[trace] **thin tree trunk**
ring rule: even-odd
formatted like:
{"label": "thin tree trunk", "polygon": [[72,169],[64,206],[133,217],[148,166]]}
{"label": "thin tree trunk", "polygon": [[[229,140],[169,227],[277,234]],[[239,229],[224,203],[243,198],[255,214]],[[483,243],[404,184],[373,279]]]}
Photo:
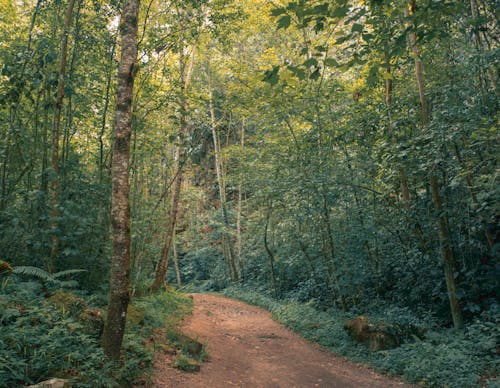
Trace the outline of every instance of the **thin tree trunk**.
{"label": "thin tree trunk", "polygon": [[180,289],[182,285],[181,282],[181,277],[179,267],[179,263],[177,250],[176,245],[176,235],[174,231],[173,241],[172,246],[173,244],[173,255],[174,265],[176,276],[177,283],[178,289]]}
{"label": "thin tree trunk", "polygon": [[115,40],[112,47],[110,54],[109,60],[110,66],[106,84],[105,100],[102,117],[101,127],[99,135],[99,178],[101,182],[103,178],[104,162],[104,134],[105,136],[107,117],[110,99],[110,95],[112,76],[114,67],[113,64],[115,55],[116,45],[116,40]]}
{"label": "thin tree trunk", "polygon": [[110,289],[107,319],[105,324],[103,336],[103,345],[106,355],[114,360],[119,358],[125,328],[127,308],[130,300],[130,206],[129,199],[130,189],[129,185],[130,145],[132,117],[133,86],[136,73],[138,19],[140,0],[125,0],[120,21],[121,47],[121,58],[118,71],[116,95],[116,114],[115,137],[112,164],[112,215],[113,237],[113,249],[110,278]]}
{"label": "thin tree trunk", "polygon": [[274,254],[269,246],[268,241],[268,233],[270,218],[272,210],[270,206],[267,212],[265,224],[264,235],[264,246],[269,258],[271,274],[271,281],[274,293],[274,296],[277,297],[278,295],[275,272],[274,262],[275,262]]}
{"label": "thin tree trunk", "polygon": [[[242,248],[242,238],[241,234],[242,230],[241,226],[242,210],[242,198],[243,194],[242,185],[241,179],[239,180],[238,189],[237,216],[236,221],[236,255],[237,261],[241,272],[242,268],[242,260],[241,256]],[[243,120],[241,127],[240,140],[240,144],[243,149],[245,142],[245,124]]]}
{"label": "thin tree trunk", "polygon": [[178,213],[183,176],[181,161],[184,154],[184,147],[182,144],[188,132],[187,117],[188,100],[187,96],[187,92],[190,82],[195,59],[194,56],[195,50],[193,46],[188,63],[186,60],[185,47],[182,47],[180,51],[179,67],[180,69],[180,83],[181,87],[180,96],[181,103],[180,110],[179,134],[177,138],[177,142],[174,153],[174,179],[172,193],[172,199],[164,246],[161,258],[156,271],[154,281],[151,289],[154,293],[164,284],[167,271],[169,254],[174,236]]}
{"label": "thin tree trunk", "polygon": [[169,221],[167,227],[164,246],[162,252],[162,256],[158,266],[152,288],[152,292],[155,292],[159,290],[161,286],[165,285],[165,280],[168,267],[168,259],[175,231],[179,205],[182,182],[182,173],[180,164],[181,146],[177,146],[175,151],[174,162],[174,171],[175,177],[173,187],[172,199],[169,217]]}
{"label": "thin tree trunk", "polygon": [[345,311],[347,310],[347,306],[345,298],[341,291],[339,279],[338,274],[335,267],[335,245],[332,232],[330,220],[330,212],[329,212],[327,199],[325,193],[323,193],[323,219],[326,227],[327,237],[327,243],[330,256],[330,262],[331,264],[327,267],[331,269],[330,276],[333,281],[339,297],[341,304],[342,310]]}
{"label": "thin tree trunk", "polygon": [[[61,162],[63,167],[62,172],[63,177],[62,182],[64,187],[65,173],[64,163],[65,165],[69,157],[70,141],[72,136],[71,131],[73,124],[73,107],[72,94],[70,94],[67,99],[66,117],[67,117],[63,134]],[[73,38],[74,42],[67,78],[70,84],[71,84],[75,68],[75,65],[78,58],[79,50],[78,52],[80,30],[81,26],[80,19],[80,12],[83,4],[83,0],[79,0],[78,3],[77,9],[75,13],[75,25]]]}
{"label": "thin tree trunk", "polygon": [[51,193],[50,197],[51,201],[50,221],[51,233],[51,248],[49,266],[49,272],[55,271],[55,261],[58,255],[59,245],[59,235],[57,230],[58,226],[59,208],[58,210],[59,202],[59,147],[60,129],[62,108],[64,96],[65,78],[67,60],[68,40],[75,0],[70,0],[66,13],[64,25],[64,29],[61,44],[61,49],[58,73],[58,82],[56,104],[55,103],[54,121],[52,135],[52,168]]}
{"label": "thin tree trunk", "polygon": [[234,283],[239,280],[239,277],[235,262],[235,257],[231,240],[231,237],[227,231],[229,230],[229,219],[227,211],[225,183],[223,177],[223,166],[220,151],[220,144],[217,132],[217,128],[215,116],[215,110],[213,98],[210,63],[209,62],[207,68],[208,77],[209,99],[209,106],[211,121],[212,136],[213,138],[216,174],[219,192],[219,198],[223,215],[225,229],[223,235],[223,241],[224,249],[227,253],[227,261],[230,268],[231,279]]}
{"label": "thin tree trunk", "polygon": [[[448,229],[448,218],[443,208],[440,193],[439,183],[436,170],[438,166],[434,166],[430,174],[430,186],[435,209],[438,215],[439,227],[439,237],[441,248],[441,253],[451,312],[453,323],[456,328],[461,328],[463,325],[462,313],[457,294],[454,274],[455,270],[455,261]],[[425,94],[425,89],[423,73],[423,64],[420,58],[421,51],[417,43],[416,32],[410,32],[409,36],[409,40],[415,59],[415,71],[419,94],[421,109],[421,119],[423,131],[426,131],[429,119],[428,105]],[[410,9],[414,9],[416,2],[412,2]]]}

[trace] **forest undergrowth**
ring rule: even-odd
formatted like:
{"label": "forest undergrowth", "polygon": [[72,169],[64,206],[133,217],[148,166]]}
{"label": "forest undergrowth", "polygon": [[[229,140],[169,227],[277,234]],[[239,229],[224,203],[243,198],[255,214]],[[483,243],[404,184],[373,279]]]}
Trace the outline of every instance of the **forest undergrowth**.
{"label": "forest undergrowth", "polygon": [[343,312],[333,308],[325,309],[313,301],[305,304],[292,300],[277,300],[269,296],[244,287],[230,287],[222,291],[222,294],[263,308],[271,312],[274,319],[288,327],[310,341],[317,343],[336,354],[342,355],[353,361],[366,363],[377,370],[390,375],[400,376],[409,382],[425,387],[446,387],[455,388],[483,386],[493,388],[499,387],[498,371],[500,364],[498,353],[498,319],[486,313],[462,331],[440,328],[432,317],[419,318],[408,309],[395,306],[386,306],[382,310],[375,300],[372,309],[363,312],[373,318],[394,325],[404,338],[399,348],[370,352],[367,347],[352,340],[343,328],[344,322],[357,316],[360,311]]}
{"label": "forest undergrowth", "polygon": [[155,351],[160,351],[164,348],[175,346],[175,339],[171,334],[183,318],[192,311],[192,299],[171,289],[154,295],[135,299],[128,309],[128,318],[121,359],[112,361],[106,356],[101,345],[101,339],[106,310],[106,296],[100,297],[78,289],[59,289],[38,281],[27,281],[15,275],[8,277],[3,276],[0,291],[0,387],[16,387],[33,384],[52,378],[62,378],[73,387],[130,387],[134,384],[147,384],[153,371],[152,366]]}

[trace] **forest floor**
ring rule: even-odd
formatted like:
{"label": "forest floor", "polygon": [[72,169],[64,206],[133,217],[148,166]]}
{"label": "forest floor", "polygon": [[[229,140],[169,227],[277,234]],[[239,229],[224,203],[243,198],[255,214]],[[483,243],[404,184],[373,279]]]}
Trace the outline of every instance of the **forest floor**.
{"label": "forest floor", "polygon": [[181,372],[172,366],[173,357],[159,352],[155,364],[154,387],[195,387],[212,388],[236,386],[241,387],[324,387],[332,388],[369,387],[410,387],[403,382],[379,374],[362,364],[352,362],[324,350],[317,346],[306,341],[277,322],[273,321],[269,312],[242,302],[211,294],[193,294],[195,307],[192,315],[185,320],[181,328],[184,333],[206,344],[209,356],[208,360],[201,365],[201,370],[196,373]]}

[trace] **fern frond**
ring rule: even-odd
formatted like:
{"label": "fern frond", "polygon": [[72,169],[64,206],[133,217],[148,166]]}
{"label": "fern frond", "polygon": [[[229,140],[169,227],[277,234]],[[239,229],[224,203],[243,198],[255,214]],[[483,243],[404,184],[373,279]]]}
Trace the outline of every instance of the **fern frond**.
{"label": "fern frond", "polygon": [[14,268],[12,272],[16,274],[36,277],[36,278],[47,281],[54,281],[54,279],[52,275],[48,272],[42,269],[37,267],[27,266],[18,266]]}
{"label": "fern frond", "polygon": [[74,280],[64,281],[56,280],[58,286],[62,288],[74,288],[78,286],[78,282]]}
{"label": "fern frond", "polygon": [[78,273],[87,272],[87,270],[81,269],[68,269],[70,270],[66,270],[62,271],[52,274],[52,276],[55,280],[56,279],[74,274]]}

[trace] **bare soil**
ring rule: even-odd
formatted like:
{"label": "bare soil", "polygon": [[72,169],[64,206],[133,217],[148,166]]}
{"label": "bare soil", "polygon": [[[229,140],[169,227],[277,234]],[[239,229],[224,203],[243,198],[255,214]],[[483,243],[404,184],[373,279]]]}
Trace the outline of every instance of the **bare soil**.
{"label": "bare soil", "polygon": [[330,388],[371,387],[410,387],[406,383],[379,374],[362,364],[354,363],[311,344],[273,320],[267,311],[238,301],[215,295],[205,294],[193,294],[195,306],[193,314],[183,323],[182,332],[206,344],[209,355],[209,360],[201,365],[201,371],[196,373],[181,372],[171,366],[173,359],[171,355],[159,353],[155,362],[156,374],[152,382],[154,387],[200,387],[207,388],[230,387],[326,387]]}

